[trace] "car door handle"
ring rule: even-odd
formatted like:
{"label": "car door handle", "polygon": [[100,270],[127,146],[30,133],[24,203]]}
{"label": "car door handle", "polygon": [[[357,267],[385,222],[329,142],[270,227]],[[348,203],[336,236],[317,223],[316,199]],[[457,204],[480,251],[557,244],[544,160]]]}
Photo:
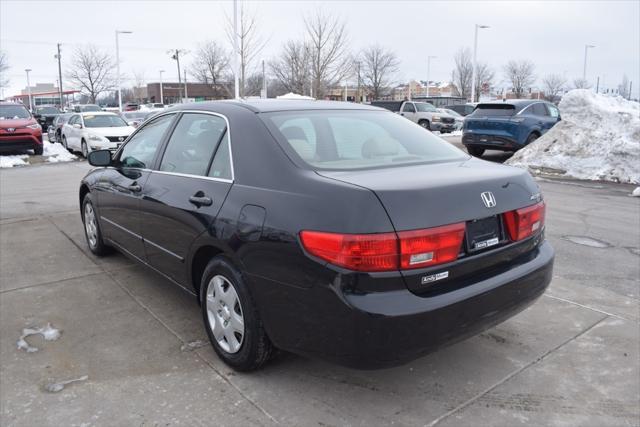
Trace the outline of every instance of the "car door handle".
{"label": "car door handle", "polygon": [[135,192],[140,192],[142,188],[141,187],[141,186],[136,183],[132,184],[127,187],[130,191]]}
{"label": "car door handle", "polygon": [[196,193],[196,195],[194,195],[189,198],[189,202],[193,204],[197,207],[206,206],[211,206],[213,202],[211,198],[206,196],[202,193],[200,194]]}

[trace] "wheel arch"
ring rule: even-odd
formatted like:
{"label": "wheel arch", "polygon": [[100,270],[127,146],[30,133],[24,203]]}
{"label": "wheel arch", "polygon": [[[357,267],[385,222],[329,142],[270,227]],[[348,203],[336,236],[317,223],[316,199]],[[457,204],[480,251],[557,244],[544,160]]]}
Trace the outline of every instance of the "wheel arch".
{"label": "wheel arch", "polygon": [[200,287],[203,274],[207,265],[211,259],[217,256],[225,254],[224,250],[209,243],[205,243],[196,249],[193,253],[188,262],[188,279],[200,303]]}
{"label": "wheel arch", "polygon": [[81,213],[81,215],[85,215],[83,214],[82,205],[86,194],[90,193],[90,191],[89,186],[85,183],[83,182],[80,187],[79,192],[79,202]]}

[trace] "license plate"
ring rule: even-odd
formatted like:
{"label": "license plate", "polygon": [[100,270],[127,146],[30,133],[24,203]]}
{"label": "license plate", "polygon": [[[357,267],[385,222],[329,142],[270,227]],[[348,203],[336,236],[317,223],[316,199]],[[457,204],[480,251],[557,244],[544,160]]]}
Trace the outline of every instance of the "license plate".
{"label": "license plate", "polygon": [[499,220],[497,216],[493,216],[485,218],[466,222],[466,234],[467,246],[470,252],[479,251],[494,246],[500,243],[501,236]]}

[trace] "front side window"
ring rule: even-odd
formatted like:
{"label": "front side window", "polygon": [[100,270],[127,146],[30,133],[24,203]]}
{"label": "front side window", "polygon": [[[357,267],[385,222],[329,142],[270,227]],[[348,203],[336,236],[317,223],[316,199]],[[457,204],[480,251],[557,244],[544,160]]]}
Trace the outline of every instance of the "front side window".
{"label": "front side window", "polygon": [[[314,169],[354,170],[355,169],[460,160],[468,158],[466,154],[435,136],[430,132],[415,124],[393,113],[382,111],[353,111],[326,110],[322,111],[294,111],[267,113],[260,114],[285,150],[295,152],[297,156]],[[319,136],[312,150],[302,145],[283,131],[293,119],[301,120],[306,119],[312,124],[315,134]]]}
{"label": "front side window", "polygon": [[31,116],[28,110],[24,106],[20,105],[0,105],[0,120],[26,119],[29,119]]}
{"label": "front side window", "polygon": [[537,103],[532,106],[532,113],[537,116],[547,116],[547,111],[545,107],[542,103]]}
{"label": "front side window", "polygon": [[85,126],[88,128],[95,128],[118,127],[124,127],[128,126],[126,122],[120,117],[114,114],[102,115],[93,115],[89,114],[83,116]]}
{"label": "front side window", "polygon": [[415,105],[417,109],[417,111],[422,112],[437,112],[437,110],[432,104],[426,103],[416,103]]}
{"label": "front side window", "polygon": [[175,114],[167,114],[147,123],[135,133],[130,140],[126,143],[121,152],[119,158],[119,162],[122,167],[146,168],[150,167],[153,160],[166,132],[173,120]]}
{"label": "front side window", "polygon": [[161,162],[159,170],[161,171],[193,175],[206,176],[212,156],[226,132],[226,122],[223,118],[214,115],[197,113],[186,113],[181,118],[171,136]]}

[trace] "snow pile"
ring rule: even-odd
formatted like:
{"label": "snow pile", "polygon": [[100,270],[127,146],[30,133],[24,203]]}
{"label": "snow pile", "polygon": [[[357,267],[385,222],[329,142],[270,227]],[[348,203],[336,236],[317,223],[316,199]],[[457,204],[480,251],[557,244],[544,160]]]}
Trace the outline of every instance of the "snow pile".
{"label": "snow pile", "polygon": [[505,163],[512,165],[530,169],[534,171],[544,170],[579,179],[601,180],[630,183],[640,183],[640,104],[617,97],[600,95],[584,89],[575,89],[563,96],[559,106],[563,120],[533,143],[519,151]]}
{"label": "snow pile", "polygon": [[54,144],[47,141],[43,141],[44,146],[43,155],[47,157],[46,161],[54,163],[59,162],[66,162],[75,160],[77,157],[64,148],[62,144]]}
{"label": "snow pile", "polygon": [[48,341],[54,341],[58,339],[61,334],[60,330],[52,327],[49,322],[45,327],[39,328],[27,328],[23,329],[22,334],[17,342],[17,348],[25,351],[29,353],[37,352],[39,350],[36,346],[31,346],[26,340],[27,337],[34,335],[42,335],[43,338]]}
{"label": "snow pile", "polygon": [[26,155],[7,155],[5,156],[0,156],[0,168],[10,168],[16,166],[24,166],[29,164],[23,159],[26,159],[30,156]]}

